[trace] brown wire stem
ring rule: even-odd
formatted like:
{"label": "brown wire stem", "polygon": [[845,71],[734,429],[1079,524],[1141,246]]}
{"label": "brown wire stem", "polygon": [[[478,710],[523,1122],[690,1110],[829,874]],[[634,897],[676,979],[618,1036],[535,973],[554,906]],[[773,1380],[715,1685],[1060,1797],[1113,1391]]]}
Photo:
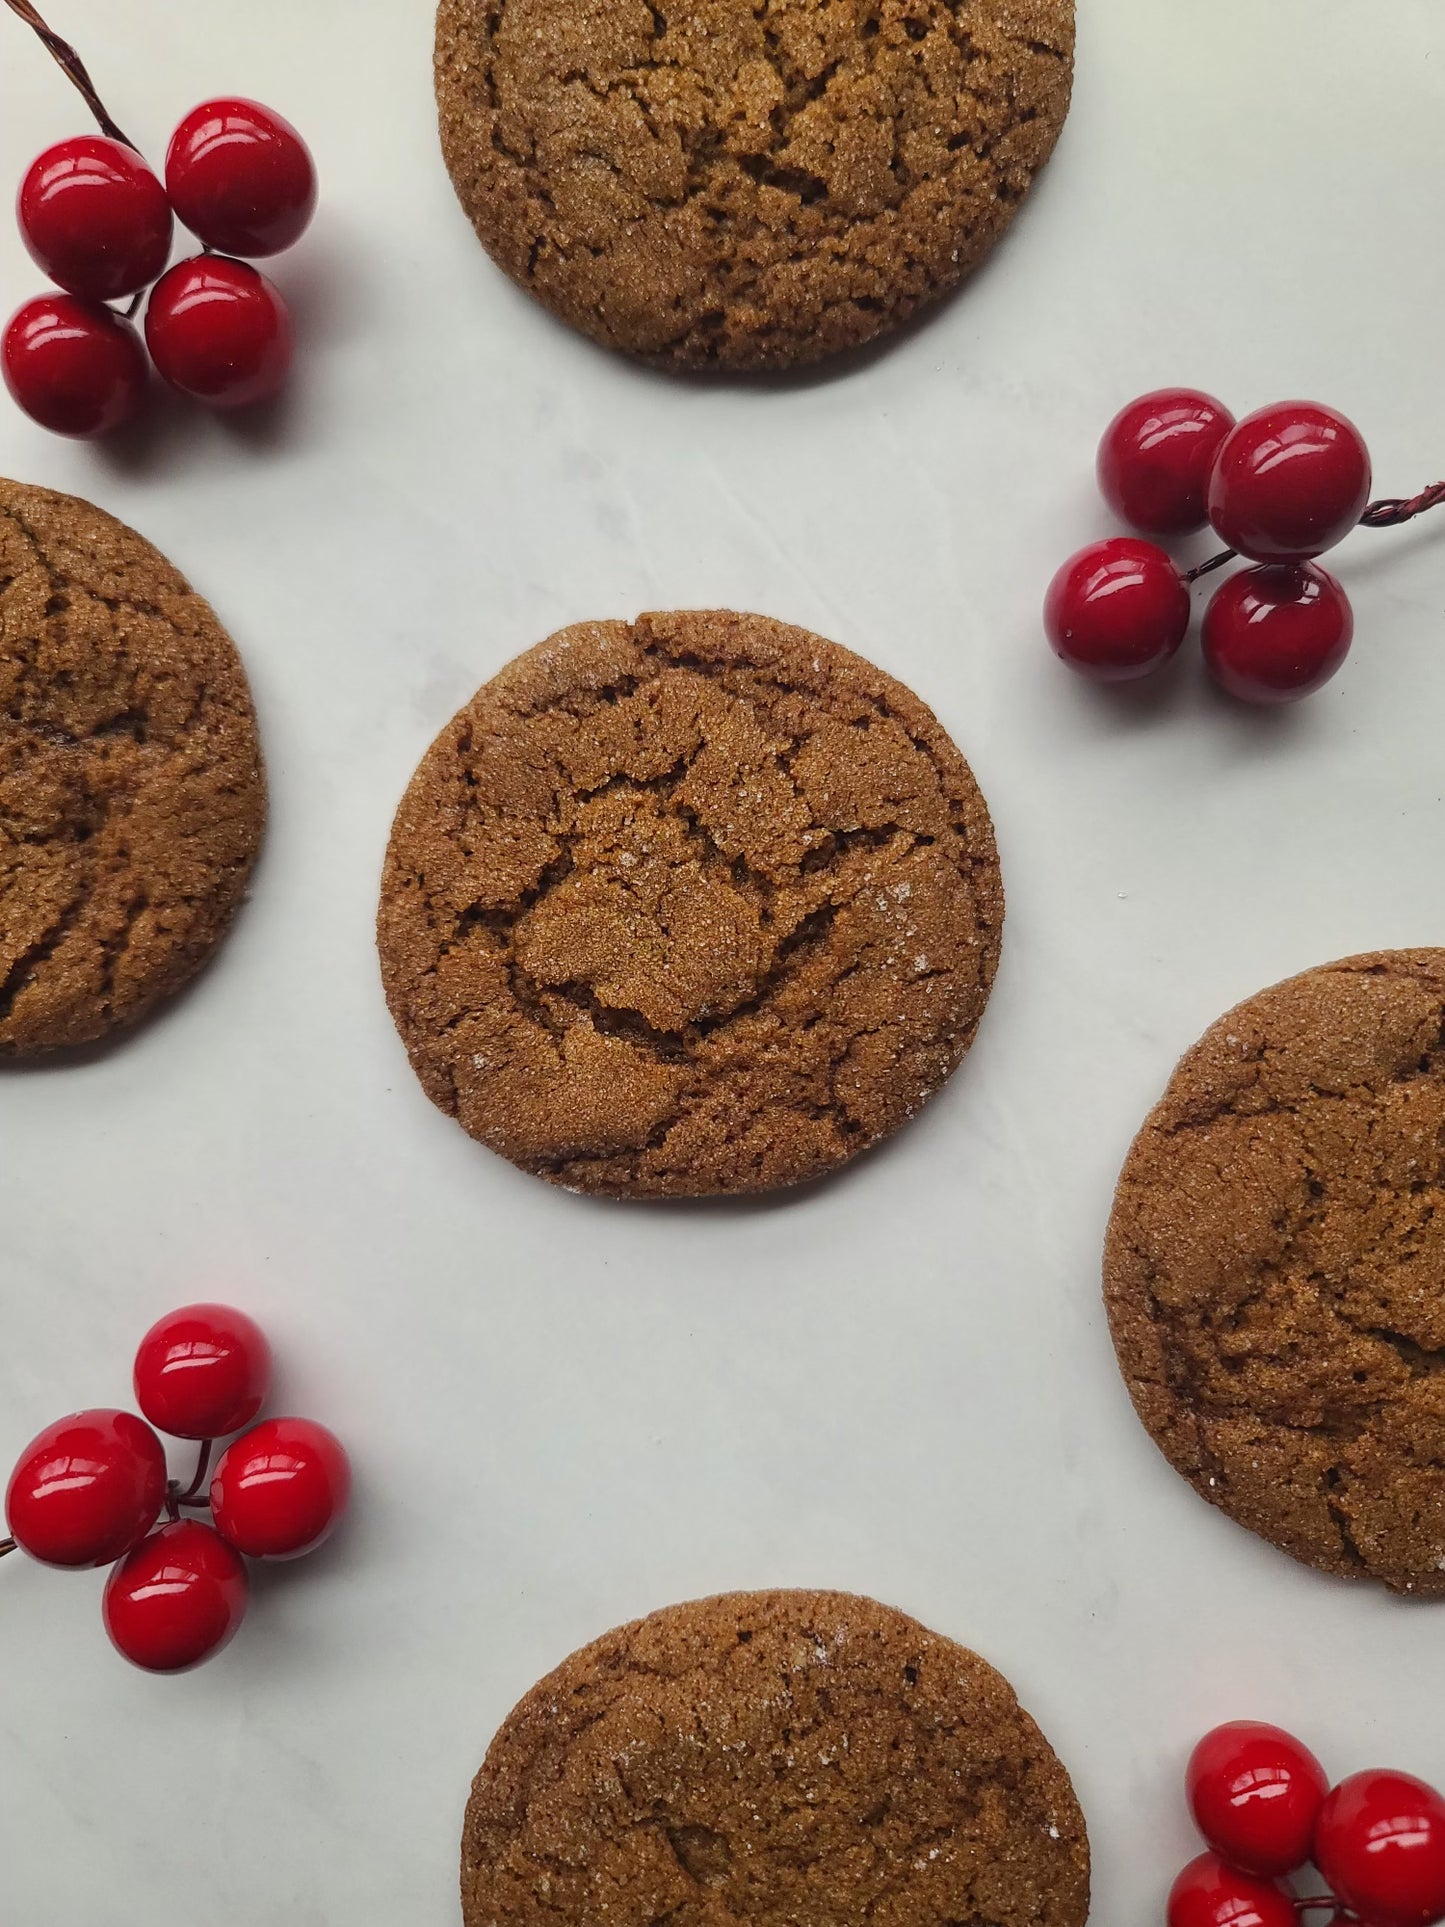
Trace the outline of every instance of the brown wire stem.
{"label": "brown wire stem", "polygon": [[[1432,485],[1411,498],[1384,498],[1369,505],[1362,514],[1359,526],[1374,529],[1384,529],[1400,526],[1445,502],[1445,481]],[[1229,548],[1184,573],[1183,581],[1192,583],[1236,559],[1238,551]]]}
{"label": "brown wire stem", "polygon": [[5,0],[11,10],[35,32],[67,77],[81,94],[103,133],[138,152],[136,145],[111,117],[100,98],[83,62],[73,47],[52,30],[29,0]]}
{"label": "brown wire stem", "polygon": [[1238,552],[1232,549],[1227,549],[1185,573],[1183,578],[1186,583],[1191,583],[1224,566],[1237,557]]}
{"label": "brown wire stem", "polygon": [[12,1537],[0,1540],[0,1557],[17,1550],[17,1541]]}
{"label": "brown wire stem", "polygon": [[179,1480],[173,1479],[168,1482],[165,1498],[165,1508],[168,1518],[173,1522],[179,1519],[181,1507],[199,1510],[209,1510],[209,1498],[203,1494],[211,1458],[213,1441],[201,1441],[196,1469],[188,1486],[183,1489]]}
{"label": "brown wire stem", "polygon": [[206,1440],[201,1442],[197,1466],[189,1486],[183,1491],[178,1491],[176,1498],[178,1505],[192,1505],[200,1502],[197,1497],[205,1483],[212,1452],[212,1441]]}
{"label": "brown wire stem", "polygon": [[1413,498],[1386,498],[1371,504],[1365,511],[1361,519],[1362,526],[1373,528],[1388,528],[1402,525],[1445,501],[1445,482],[1439,482],[1429,487]]}

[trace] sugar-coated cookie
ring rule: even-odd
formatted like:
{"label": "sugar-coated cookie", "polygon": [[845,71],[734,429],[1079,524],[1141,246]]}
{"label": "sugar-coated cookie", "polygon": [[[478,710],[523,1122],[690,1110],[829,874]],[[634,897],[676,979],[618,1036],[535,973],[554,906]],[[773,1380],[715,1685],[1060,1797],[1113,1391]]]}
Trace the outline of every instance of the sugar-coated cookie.
{"label": "sugar-coated cookie", "polygon": [[0,1057],[84,1044],[138,1019],[197,971],[222,936],[243,893],[263,832],[267,799],[255,718],[243,666],[211,609],[146,540],[88,502],[44,489],[0,480]]}
{"label": "sugar-coated cookie", "polygon": [[424,758],[396,814],[383,880],[377,935],[388,1003],[424,1088],[473,1135],[525,1169],[574,1188],[629,1197],[766,1190],[823,1175],[898,1127],[946,1080],[973,1038],[996,968],[1004,903],[989,815],[967,765],[930,712],[911,692],[850,651],[769,618],[705,610],[574,626],[514,660],[451,721]]}
{"label": "sugar-coated cookie", "polygon": [[558,1923],[699,1927],[727,1921],[781,1927],[1081,1927],[1088,1913],[1089,1855],[1085,1826],[1068,1775],[1004,1679],[978,1656],[872,1600],[836,1593],[785,1591],[730,1595],[674,1607],[617,1630],[575,1654],[525,1696],[495,1737],[468,1800],[461,1858],[464,1927],[554,1927]]}
{"label": "sugar-coated cookie", "polygon": [[605,344],[657,362],[689,367],[776,368],[812,360],[883,334],[960,281],[1007,228],[1054,144],[1070,104],[1074,0],[582,0],[440,0],[434,62],[443,153],[461,202],[487,249],[510,275],[565,320]]}
{"label": "sugar-coated cookie", "polygon": [[1117,1353],[1139,1416],[1167,1457],[1203,1497],[1295,1557],[1328,1573],[1379,1580],[1399,1591],[1445,1595],[1445,949],[1363,955],[1305,973],[1251,998],[1216,1023],[1182,1061],[1126,1159],[1109,1230],[1105,1263],[1106,1297]]}

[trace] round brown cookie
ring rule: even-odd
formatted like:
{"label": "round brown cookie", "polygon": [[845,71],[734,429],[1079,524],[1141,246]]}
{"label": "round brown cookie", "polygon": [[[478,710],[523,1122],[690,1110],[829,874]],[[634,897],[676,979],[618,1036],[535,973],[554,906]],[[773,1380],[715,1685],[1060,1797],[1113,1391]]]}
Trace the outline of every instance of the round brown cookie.
{"label": "round brown cookie", "polygon": [[263,831],[265,790],[255,719],[242,665],[212,611],[150,543],[93,505],[62,494],[0,479],[0,1056],[83,1044],[134,1021],[193,974],[220,938],[242,894]]}
{"label": "round brown cookie", "polygon": [[388,1003],[425,1090],[469,1132],[525,1169],[574,1188],[617,1195],[690,1195],[770,1189],[822,1175],[897,1127],[950,1075],[974,1035],[996,969],[1003,904],[990,818],[968,768],[932,715],[910,691],[839,646],[764,617],[688,611],[571,627],[513,661],[450,722],[423,760],[398,810],[385,866],[377,937]]}
{"label": "round brown cookie", "polygon": [[1113,1340],[1138,1413],[1165,1455],[1205,1498],[1300,1560],[1336,1575],[1375,1578],[1400,1591],[1445,1594],[1445,949],[1370,954],[1311,971],[1255,996],[1221,1019],[1185,1057],[1132,1147],[1118,1187],[1104,1262]]}
{"label": "round brown cookie", "polygon": [[605,344],[656,362],[695,367],[776,368],[816,359],[883,334],[957,283],[1001,237],[1052,149],[1070,104],[1074,0],[597,0],[440,0],[434,63],[444,158],[465,211],[498,264],[561,317]]}
{"label": "round brown cookie", "polygon": [[462,1896],[465,1927],[543,1927],[543,1923],[609,1921],[616,1927],[716,1927],[732,1921],[767,1927],[1081,1927],[1088,1913],[1089,1855],[1085,1827],[1068,1775],[1003,1678],[976,1655],[871,1600],[835,1593],[784,1591],[726,1596],[674,1607],[615,1631],[575,1654],[527,1694],[496,1735],[468,1800],[462,1846]]}

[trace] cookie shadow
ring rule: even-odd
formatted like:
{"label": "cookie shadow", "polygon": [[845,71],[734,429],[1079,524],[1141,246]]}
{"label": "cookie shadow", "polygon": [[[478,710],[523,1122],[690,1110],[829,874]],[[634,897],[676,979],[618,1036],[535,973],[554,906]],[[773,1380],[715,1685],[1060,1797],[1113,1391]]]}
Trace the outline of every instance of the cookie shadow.
{"label": "cookie shadow", "polygon": [[627,353],[593,339],[552,313],[532,293],[504,277],[522,300],[568,343],[581,343],[586,352],[615,369],[619,364],[641,381],[661,380],[681,390],[765,395],[807,391],[850,379],[911,345],[975,292],[1021,243],[1042,188],[1042,173],[1007,227],[986,255],[945,292],[925,299],[911,316],[862,343],[796,366],[771,369],[680,366]]}
{"label": "cookie shadow", "polygon": [[104,1061],[133,1041],[148,1033],[191,996],[212,967],[215,954],[214,950],[188,979],[174,991],[164,995],[139,1018],[118,1026],[100,1038],[81,1044],[51,1046],[30,1054],[0,1054],[0,1078],[77,1071]]}
{"label": "cookie shadow", "polygon": [[985,261],[945,295],[922,306],[906,320],[868,341],[792,368],[748,370],[744,369],[676,367],[628,358],[628,364],[640,374],[654,376],[685,390],[750,392],[762,395],[809,391],[849,379],[886,360],[932,327],[987,268]]}
{"label": "cookie shadow", "polygon": [[762,394],[804,392],[857,376],[909,347],[934,328],[970,297],[998,270],[1002,259],[1017,243],[1022,212],[986,256],[945,293],[924,302],[910,317],[871,340],[791,369],[749,371],[659,367],[648,370],[684,388],[752,391]]}
{"label": "cookie shadow", "polygon": [[798,1183],[762,1191],[695,1196],[665,1197],[600,1195],[554,1185],[574,1205],[601,1215],[622,1211],[644,1215],[688,1219],[727,1219],[794,1210],[828,1195],[862,1169],[885,1161],[899,1150],[918,1120],[912,1119],[889,1136],[861,1150],[831,1171]]}
{"label": "cookie shadow", "polygon": [[219,937],[189,976],[173,990],[164,994],[136,1019],[117,1026],[103,1036],[85,1043],[49,1047],[29,1054],[9,1053],[0,1048],[0,1077],[73,1072],[103,1062],[135,1040],[143,1038],[192,998],[214,967],[217,959],[249,913],[256,881],[266,855],[264,838],[245,893]]}

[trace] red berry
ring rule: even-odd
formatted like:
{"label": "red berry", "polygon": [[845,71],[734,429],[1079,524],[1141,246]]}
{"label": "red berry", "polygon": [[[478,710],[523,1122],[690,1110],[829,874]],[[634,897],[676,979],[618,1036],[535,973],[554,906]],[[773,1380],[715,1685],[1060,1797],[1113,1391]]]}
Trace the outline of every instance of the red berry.
{"label": "red berry", "polygon": [[248,1582],[242,1559],[209,1525],[190,1519],[167,1524],[137,1546],[111,1570],[101,1603],[105,1627],[120,1654],[148,1671],[171,1673],[186,1670],[221,1651],[239,1627],[247,1606]]}
{"label": "red berry", "polygon": [[1167,1927],[1299,1927],[1293,1903],[1288,1894],[1276,1884],[1232,1867],[1213,1853],[1206,1852],[1189,1863],[1176,1878],[1168,1898],[1166,1913]]}
{"label": "red berry", "polygon": [[159,1320],[143,1338],[135,1359],[134,1386],[140,1409],[153,1426],[172,1436],[195,1440],[221,1438],[250,1424],[261,1408],[269,1386],[271,1359],[269,1344],[259,1326],[244,1313],[222,1305],[207,1303],[184,1307]]}
{"label": "red berry", "polygon": [[1343,415],[1309,402],[1287,402],[1256,412],[1238,423],[1223,443],[1210,480],[1207,512],[1216,531],[1231,548],[1256,561],[1297,560],[1315,557],[1337,544],[1357,525],[1368,502],[1372,476],[1370,457],[1359,431]]}
{"label": "red berry", "polygon": [[312,217],[318,195],[311,153],[295,128],[280,115],[251,100],[226,97],[208,101],[193,109],[181,122],[171,139],[165,163],[166,184],[172,206],[183,223],[206,244],[229,254],[271,256],[296,242]]}
{"label": "red berry", "polygon": [[23,239],[32,258],[51,279],[70,293],[103,302],[132,294],[149,284],[164,269],[171,243],[172,213],[159,180],[132,148],[101,135],[80,135],[48,147],[31,165],[21,182],[16,214]]}
{"label": "red berry", "polygon": [[1230,694],[1252,704],[1277,705],[1300,699],[1321,688],[1343,664],[1353,639],[1353,614],[1346,593],[1332,576],[1312,563],[1261,565],[1229,577],[1212,598],[1203,625],[1203,653],[1212,676]]}
{"label": "red berry", "polygon": [[350,1488],[350,1467],[344,1448],[327,1428],[305,1419],[280,1418],[263,1421],[229,1447],[220,1459],[209,1491],[215,1526],[235,1549],[257,1558],[290,1558],[310,1551],[328,1536],[345,1508]]}
{"label": "red berry", "polygon": [[1108,682],[1130,680],[1152,673],[1176,653],[1190,623],[1190,595],[1178,570],[1161,548],[1132,537],[1104,539],[1077,553],[1055,575],[1045,598],[1044,626],[1054,652],[1072,668],[1091,679]]}
{"label": "red berry", "polygon": [[1145,396],[1124,407],[1107,429],[1098,450],[1097,477],[1106,502],[1129,524],[1147,534],[1162,536],[1192,534],[1207,523],[1206,494],[1215,460],[1235,417],[1215,398],[1192,389],[1164,389]]}
{"label": "red berry", "polygon": [[1370,1927],[1426,1927],[1445,1918],[1445,1798],[1427,1783],[1403,1773],[1370,1769],[1347,1778],[1330,1793],[1319,1816],[1315,1837],[1315,1860],[1337,1897]]}
{"label": "red berry", "polygon": [[9,1530],[21,1548],[43,1563],[66,1568],[98,1567],[117,1559],[149,1531],[160,1511],[166,1488],[166,1461],[161,1443],[149,1426],[131,1413],[102,1407],[81,1412],[50,1425],[31,1442],[15,1467],[5,1496]]}
{"label": "red berry", "polygon": [[276,286],[249,264],[220,256],[197,256],[173,266],[151,292],[145,315],[146,340],[157,368],[165,379],[187,394],[218,407],[239,407],[268,398],[281,387],[291,362],[293,338],[289,313]]}
{"label": "red berry", "polygon": [[1328,1789],[1328,1780],[1318,1761],[1302,1744],[1280,1728],[1260,1722],[1240,1721],[1219,1726],[1202,1738],[1191,1755],[1186,1772],[1186,1794],[1197,1826],[1209,1845],[1234,1866],[1259,1875],[1278,1876],[1293,1872],[1309,1860],[1315,1822]]}
{"label": "red berry", "polygon": [[5,384],[20,409],[52,432],[81,437],[98,436],[119,426],[136,414],[149,376],[144,349],[134,326],[109,309],[66,294],[44,295],[24,303],[6,324],[0,356]]}

